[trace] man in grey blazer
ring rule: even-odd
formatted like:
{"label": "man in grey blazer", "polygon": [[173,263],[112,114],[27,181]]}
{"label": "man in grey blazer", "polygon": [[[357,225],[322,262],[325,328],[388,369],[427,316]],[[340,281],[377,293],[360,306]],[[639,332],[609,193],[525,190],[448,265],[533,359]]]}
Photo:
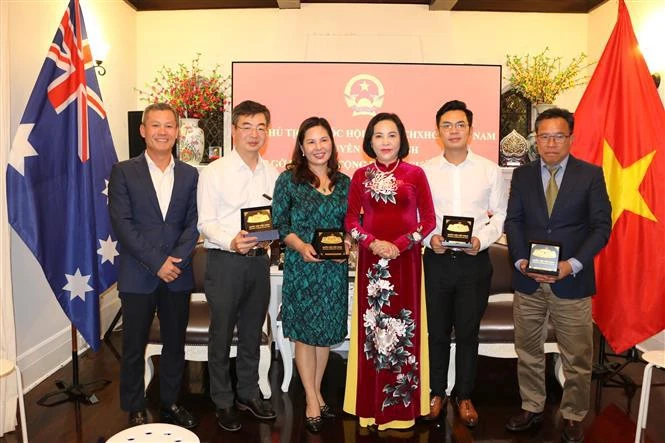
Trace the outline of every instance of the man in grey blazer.
{"label": "man in grey blazer", "polygon": [[[541,113],[536,120],[536,138],[540,159],[516,169],[513,174],[505,224],[511,256],[515,264],[513,279],[515,294],[514,302],[515,346],[518,357],[518,378],[523,410],[507,422],[506,427],[513,431],[523,431],[542,421],[545,402],[545,357],[543,348],[548,315],[554,327],[563,365],[565,380],[560,408],[564,423],[562,440],[566,442],[581,442],[585,437],[580,423],[589,410],[593,347],[591,308],[591,297],[595,292],[594,258],[607,243],[611,230],[611,208],[601,167],[577,159],[569,154],[574,126],[573,115],[565,109],[554,108]],[[557,275],[544,275],[527,271],[530,254],[529,241],[559,243],[561,247]]]}
{"label": "man in grey blazer", "polygon": [[129,413],[129,422],[131,426],[147,423],[144,393],[144,354],[150,327],[156,310],[159,317],[163,347],[160,363],[160,415],[162,420],[188,428],[196,426],[197,422],[188,411],[177,403],[184,367],[184,339],[188,319],[190,294],[193,284],[191,257],[198,238],[196,195],[198,173],[195,168],[173,158],[172,152],[178,133],[178,117],[171,106],[162,103],[149,105],[144,111],[140,131],[146,142],[146,150],[143,154],[113,166],[109,183],[109,208],[111,220],[119,245],[119,263],[118,286],[122,306],[123,326],[123,349],[120,386],[121,407]]}

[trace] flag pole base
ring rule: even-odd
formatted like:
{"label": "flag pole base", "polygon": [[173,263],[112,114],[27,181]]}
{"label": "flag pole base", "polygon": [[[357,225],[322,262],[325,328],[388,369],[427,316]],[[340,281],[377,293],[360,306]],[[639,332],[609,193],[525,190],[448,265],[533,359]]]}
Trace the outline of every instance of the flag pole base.
{"label": "flag pole base", "polygon": [[99,402],[99,398],[94,393],[104,388],[112,382],[108,380],[98,380],[88,383],[67,385],[63,380],[57,380],[55,383],[58,390],[46,394],[37,401],[38,406],[53,407],[68,402],[82,403],[88,405],[93,405]]}
{"label": "flag pole base", "polygon": [[71,349],[72,361],[72,384],[67,384],[61,380],[55,381],[58,390],[46,394],[37,401],[38,406],[53,407],[68,402],[74,402],[77,406],[81,403],[89,405],[94,405],[100,401],[94,393],[102,389],[112,382],[108,380],[97,380],[83,384],[79,383],[79,367],[77,337],[77,331],[73,324],[71,326],[71,335],[72,345]]}

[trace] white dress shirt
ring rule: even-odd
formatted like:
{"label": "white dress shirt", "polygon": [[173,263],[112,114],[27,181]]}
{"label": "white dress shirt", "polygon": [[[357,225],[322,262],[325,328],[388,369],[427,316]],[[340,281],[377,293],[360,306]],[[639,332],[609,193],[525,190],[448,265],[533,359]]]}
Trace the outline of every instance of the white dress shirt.
{"label": "white dress shirt", "polygon": [[200,172],[197,193],[198,217],[198,230],[205,237],[204,246],[211,249],[220,249],[230,251],[231,242],[241,229],[241,209],[246,208],[270,205],[278,172],[275,168],[260,157],[253,172],[234,149],[225,156],[211,163]]}
{"label": "white dress shirt", "polygon": [[160,209],[164,220],[166,217],[170,203],[174,182],[174,167],[175,163],[173,157],[170,158],[170,162],[164,171],[160,169],[146,151],[145,155],[152,183],[156,193]]}
{"label": "white dress shirt", "polygon": [[[466,159],[458,165],[451,164],[442,154],[427,161],[423,167],[427,177],[431,191],[436,215],[436,229],[424,239],[424,244],[429,248],[431,239],[434,234],[441,235],[444,215],[474,217],[473,235],[480,240],[480,251],[488,248],[490,244],[497,240],[503,232],[503,225],[505,220],[508,196],[506,184],[498,165],[490,160],[475,154],[469,150]],[[490,219],[488,211],[493,214]]]}

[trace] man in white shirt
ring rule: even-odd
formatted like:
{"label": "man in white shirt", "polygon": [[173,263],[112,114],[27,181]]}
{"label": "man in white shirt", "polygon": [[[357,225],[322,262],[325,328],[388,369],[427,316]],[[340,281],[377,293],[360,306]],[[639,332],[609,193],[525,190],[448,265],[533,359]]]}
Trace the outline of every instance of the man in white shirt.
{"label": "man in white shirt", "polygon": [[160,382],[160,419],[188,428],[196,427],[197,421],[185,408],[177,404],[184,367],[184,343],[189,311],[189,298],[193,283],[191,256],[198,238],[197,223],[196,193],[198,176],[196,169],[174,158],[172,152],[178,133],[178,118],[173,108],[166,103],[148,105],[144,112],[140,130],[146,142],[146,150],[143,154],[113,166],[108,188],[110,219],[118,239],[119,261],[118,286],[123,319],[123,346],[120,388],[120,401],[122,409],[128,411],[130,426],[145,424],[147,420],[144,392],[144,353],[154,315],[158,312],[163,347],[159,372]]}
{"label": "man in white shirt", "polygon": [[241,410],[250,412],[259,419],[274,419],[276,415],[269,404],[260,398],[258,383],[259,350],[263,325],[270,298],[269,260],[265,244],[257,243],[257,238],[241,229],[241,209],[270,205],[278,171],[261,157],[259,151],[265,145],[270,119],[270,112],[264,105],[251,101],[244,101],[234,108],[232,114],[232,134],[234,149],[202,170],[198,184],[199,230],[205,238],[204,245],[208,250],[205,290],[211,314],[208,355],[211,396],[216,406],[219,426],[228,431],[238,431],[241,426],[234,407],[234,397],[229,370],[229,355],[234,327],[238,328],[236,371],[238,380],[236,406]]}
{"label": "man in white shirt", "polygon": [[[444,104],[436,114],[437,130],[444,148],[443,154],[428,161],[423,167],[429,182],[436,213],[437,227],[425,240],[424,267],[429,334],[431,409],[426,419],[436,420],[447,405],[446,391],[452,329],[455,328],[456,357],[455,404],[462,422],[469,427],[477,426],[478,416],[471,399],[475,381],[479,325],[487,305],[492,269],[487,248],[501,236],[506,215],[507,195],[506,187],[497,164],[472,152],[468,147],[473,134],[472,127],[473,114],[462,101],[453,100]],[[472,217],[474,221],[470,248],[454,249],[443,246],[442,225],[444,215],[451,216]]]}

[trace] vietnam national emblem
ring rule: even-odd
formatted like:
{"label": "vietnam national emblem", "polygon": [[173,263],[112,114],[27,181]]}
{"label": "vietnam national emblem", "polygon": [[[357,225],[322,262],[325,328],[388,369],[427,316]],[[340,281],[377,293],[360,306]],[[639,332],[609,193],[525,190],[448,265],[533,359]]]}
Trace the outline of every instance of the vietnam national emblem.
{"label": "vietnam national emblem", "polygon": [[376,115],[376,110],[383,106],[384,94],[384,88],[381,82],[374,76],[367,74],[358,74],[350,79],[346,84],[344,92],[347,106],[353,111],[352,116],[366,115],[371,116]]}

